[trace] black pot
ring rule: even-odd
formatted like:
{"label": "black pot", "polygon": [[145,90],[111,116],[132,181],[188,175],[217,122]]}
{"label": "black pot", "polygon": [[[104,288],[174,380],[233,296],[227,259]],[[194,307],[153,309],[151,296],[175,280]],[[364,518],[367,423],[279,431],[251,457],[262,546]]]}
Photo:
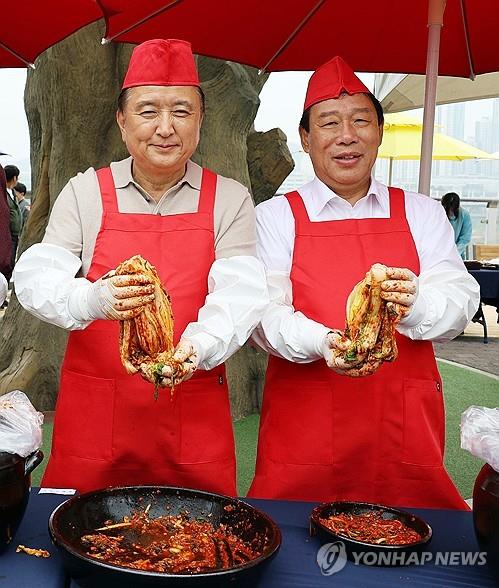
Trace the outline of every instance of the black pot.
{"label": "black pot", "polygon": [[[239,586],[255,588],[264,566],[276,555],[281,543],[281,534],[279,528],[267,515],[241,500],[197,490],[158,486],[135,486],[110,488],[73,497],[56,508],[49,519],[49,531],[53,542],[60,551],[65,568],[78,585],[87,588],[130,588],[163,586],[189,588]],[[81,542],[82,535],[90,533],[105,525],[107,520],[122,521],[124,516],[129,516],[135,511],[142,511],[150,504],[149,515],[154,518],[167,514],[175,515],[186,511],[195,519],[208,520],[215,525],[224,524],[235,534],[250,544],[263,554],[244,564],[230,568],[195,574],[177,574],[141,571],[101,561],[86,554],[87,549]]]}
{"label": "black pot", "polygon": [[15,454],[0,452],[0,554],[4,551],[11,542],[24,514],[28,501],[31,482],[31,473],[43,460],[43,452],[39,450],[25,458]]}
{"label": "black pot", "polygon": [[480,471],[476,479],[473,492],[473,519],[476,536],[481,550],[487,552],[487,561],[498,578],[499,578],[499,473],[492,468],[489,464],[485,464]]}

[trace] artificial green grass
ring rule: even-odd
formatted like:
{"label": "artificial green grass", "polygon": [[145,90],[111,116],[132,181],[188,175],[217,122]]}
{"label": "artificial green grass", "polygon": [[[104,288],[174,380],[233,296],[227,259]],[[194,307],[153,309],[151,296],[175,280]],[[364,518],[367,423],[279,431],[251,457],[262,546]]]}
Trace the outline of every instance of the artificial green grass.
{"label": "artificial green grass", "polygon": [[234,423],[234,428],[236,445],[237,463],[237,470],[238,492],[239,496],[245,496],[251,483],[254,473],[256,457],[256,450],[258,434],[259,419],[259,415],[253,414]]}
{"label": "artificial green grass", "polygon": [[43,443],[41,448],[44,454],[44,459],[42,464],[35,469],[32,474],[32,486],[40,486],[40,482],[47,463],[50,452],[51,445],[52,441],[52,435],[53,427],[52,423],[48,423],[43,425],[42,429],[43,433]]}
{"label": "artificial green grass", "polygon": [[439,361],[439,369],[443,379],[446,408],[446,441],[445,464],[461,495],[469,499],[472,495],[473,485],[477,474],[484,462],[460,448],[460,425],[461,415],[470,405],[483,406],[491,408],[499,406],[499,380],[488,377],[475,372]]}
{"label": "artificial green grass", "polygon": [[[439,362],[439,368],[443,378],[446,407],[446,426],[447,430],[445,462],[449,472],[460,492],[466,498],[471,497],[474,481],[483,462],[460,448],[460,420],[462,412],[471,405],[494,407],[499,406],[499,381],[457,366]],[[245,495],[252,480],[255,462],[259,415],[251,415],[234,423],[238,467],[238,489],[240,497]],[[50,452],[52,425],[48,424],[44,426],[44,439],[43,450],[47,459]],[[47,460],[45,459],[42,465],[34,471],[32,482],[34,486],[38,486]]]}
{"label": "artificial green grass", "polygon": [[[234,423],[234,426],[238,466],[237,472],[238,478],[238,492],[240,496],[245,495],[248,489],[252,479],[255,465],[258,430],[259,416],[255,414]],[[42,448],[45,458],[41,465],[35,469],[32,475],[32,486],[39,486],[44,471],[47,463],[51,445],[53,427],[52,423],[48,423],[43,426],[43,443]]]}

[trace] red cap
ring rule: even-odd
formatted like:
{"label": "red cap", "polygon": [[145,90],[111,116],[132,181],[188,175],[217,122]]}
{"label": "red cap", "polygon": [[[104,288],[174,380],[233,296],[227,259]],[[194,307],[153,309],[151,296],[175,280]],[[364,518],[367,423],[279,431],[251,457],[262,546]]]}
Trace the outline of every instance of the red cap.
{"label": "red cap", "polygon": [[340,57],[337,56],[332,59],[318,68],[309,80],[304,106],[304,111],[313,105],[324,100],[338,98],[341,94],[346,92],[350,95],[358,93],[370,93],[370,91],[355,74],[351,67]]}
{"label": "red cap", "polygon": [[173,39],[156,39],[146,41],[134,48],[123,84],[122,89],[139,86],[199,86],[200,84],[190,42]]}

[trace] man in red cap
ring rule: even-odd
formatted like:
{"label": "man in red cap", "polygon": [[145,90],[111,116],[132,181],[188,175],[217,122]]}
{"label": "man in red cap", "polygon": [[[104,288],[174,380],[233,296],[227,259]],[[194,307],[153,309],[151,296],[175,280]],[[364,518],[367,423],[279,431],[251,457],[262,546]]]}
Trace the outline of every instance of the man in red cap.
{"label": "man in red cap", "polygon": [[[379,102],[339,56],[317,69],[310,80],[299,130],[304,151],[310,154],[316,178],[292,194],[277,196],[257,207],[257,253],[266,266],[271,300],[255,337],[272,355],[268,367],[260,427],[256,475],[250,491],[251,496],[317,501],[350,500],[418,507],[467,508],[443,466],[444,436],[444,411],[441,380],[430,341],[451,339],[461,333],[476,311],[479,301],[479,287],[467,272],[454,245],[452,229],[437,202],[426,196],[387,187],[374,179],[372,172],[383,133],[383,113]],[[386,278],[382,283],[382,297],[393,304],[402,317],[397,328],[398,359],[371,372],[369,363],[358,369],[356,361],[335,359],[345,343],[336,329],[344,329],[347,296],[374,263],[387,265]]]}
{"label": "man in red cap", "polygon": [[[71,179],[57,198],[42,243],[34,245],[21,256],[15,271],[16,294],[24,307],[43,320],[71,330],[62,370],[51,457],[42,482],[43,486],[70,487],[85,491],[112,485],[161,484],[192,487],[234,495],[236,491],[234,441],[223,361],[243,344],[259,320],[267,299],[264,269],[254,255],[256,242],[254,208],[250,194],[241,184],[195,165],[190,159],[198,144],[205,103],[189,42],[175,40],[152,40],[135,47],[118,102],[117,121],[130,157],[97,171],[91,168]],[[136,316],[153,298],[153,286],[146,275],[123,275],[102,279],[122,261],[138,253],[155,266],[171,298],[174,316],[175,359],[183,364],[184,378],[172,380],[172,375],[165,367],[163,385],[176,385],[172,399],[168,389],[154,402],[152,385],[137,376],[127,375],[119,358],[119,320]]]}

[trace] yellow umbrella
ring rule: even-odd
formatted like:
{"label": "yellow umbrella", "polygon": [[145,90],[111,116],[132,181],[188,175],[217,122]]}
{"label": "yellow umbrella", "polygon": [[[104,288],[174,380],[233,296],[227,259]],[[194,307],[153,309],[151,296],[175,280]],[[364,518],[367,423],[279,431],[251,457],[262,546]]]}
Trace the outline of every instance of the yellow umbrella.
{"label": "yellow umbrella", "polygon": [[[416,119],[406,114],[387,114],[385,120],[383,140],[378,152],[378,157],[390,160],[389,167],[389,185],[391,185],[393,160],[416,160],[420,159],[423,124]],[[462,141],[438,132],[434,132],[432,160],[446,160],[459,161],[469,159],[497,159],[494,155],[490,154]]]}

